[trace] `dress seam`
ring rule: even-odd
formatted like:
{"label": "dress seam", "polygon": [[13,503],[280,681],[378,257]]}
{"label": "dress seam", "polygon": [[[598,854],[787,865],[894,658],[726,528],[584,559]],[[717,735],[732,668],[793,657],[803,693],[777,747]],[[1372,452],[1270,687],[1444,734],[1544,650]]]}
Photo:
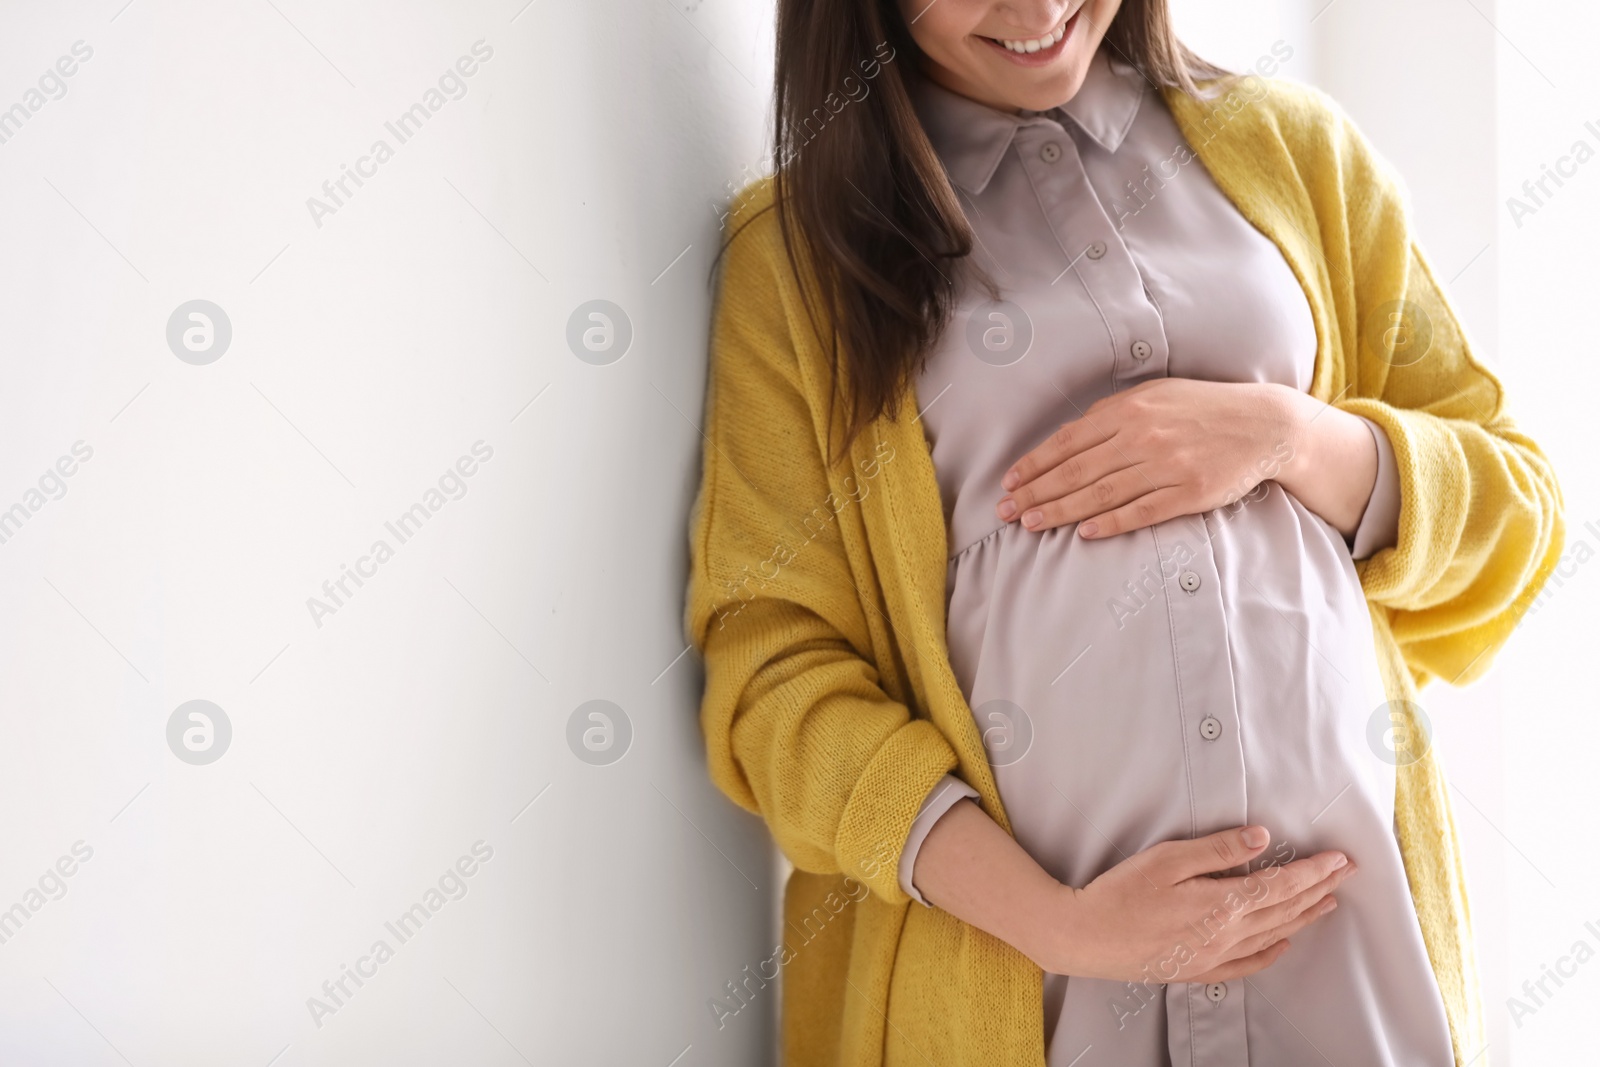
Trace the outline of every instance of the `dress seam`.
{"label": "dress seam", "polygon": [[947,564],[956,560],[973,548],[990,539],[1010,526],[1010,522],[1006,522],[978,538],[959,550],[951,554],[947,560]]}

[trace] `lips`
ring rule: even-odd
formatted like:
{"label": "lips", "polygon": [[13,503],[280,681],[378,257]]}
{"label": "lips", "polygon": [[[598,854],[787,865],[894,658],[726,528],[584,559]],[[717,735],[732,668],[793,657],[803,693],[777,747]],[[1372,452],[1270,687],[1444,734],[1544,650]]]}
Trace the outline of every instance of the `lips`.
{"label": "lips", "polygon": [[1062,53],[1072,38],[1082,7],[1049,34],[1037,38],[1005,39],[980,36],[980,38],[1009,61],[1024,66],[1041,66],[1049,63]]}
{"label": "lips", "polygon": [[1030,38],[1005,39],[989,38],[1011,51],[1019,53],[1032,53],[1047,49],[1056,44],[1066,33],[1066,19],[1049,33]]}

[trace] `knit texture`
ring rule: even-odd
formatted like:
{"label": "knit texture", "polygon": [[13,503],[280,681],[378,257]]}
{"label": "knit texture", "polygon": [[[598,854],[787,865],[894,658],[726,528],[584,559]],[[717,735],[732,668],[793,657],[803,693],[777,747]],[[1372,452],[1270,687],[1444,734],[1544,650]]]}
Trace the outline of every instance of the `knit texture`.
{"label": "knit texture", "polygon": [[[743,189],[729,216],[740,229],[726,250],[713,319],[701,485],[692,511],[686,629],[706,668],[701,720],[712,781],[737,804],[761,816],[794,868],[784,898],[781,1049],[789,1067],[1043,1066],[1042,971],[1014,948],[936,908],[911,907],[896,878],[900,851],[926,792],[948,771],[974,786],[987,813],[1010,831],[979,732],[950,666],[945,638],[946,531],[940,493],[914,393],[897,416],[877,419],[833,468],[827,465],[830,375],[827,348],[808,323],[799,286],[816,291],[812,272],[790,270],[773,206],[770,178]],[[1547,458],[1507,415],[1501,382],[1479,363],[1413,235],[1402,185],[1339,106],[1318,90],[1288,82],[1253,79],[1204,100],[1161,90],[1197,158],[1242,213],[1280,248],[1308,296],[1318,340],[1311,395],[1378,423],[1391,438],[1403,497],[1397,544],[1355,564],[1368,601],[1389,700],[1407,709],[1431,679],[1462,685],[1484,674],[1556,563],[1565,537],[1561,491]],[[1446,1007],[1458,1064],[1486,1065],[1484,1024],[1462,861],[1445,778],[1431,751],[1397,769],[1396,832],[1428,952]]]}

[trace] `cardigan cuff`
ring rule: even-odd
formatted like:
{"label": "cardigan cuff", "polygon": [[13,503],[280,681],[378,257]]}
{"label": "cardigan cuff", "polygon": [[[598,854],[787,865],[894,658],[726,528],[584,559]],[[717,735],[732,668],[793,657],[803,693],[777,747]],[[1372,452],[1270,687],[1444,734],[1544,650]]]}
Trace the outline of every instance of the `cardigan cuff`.
{"label": "cardigan cuff", "polygon": [[1369,428],[1378,450],[1378,473],[1374,487],[1351,542],[1352,560],[1366,559],[1380,551],[1397,545],[1401,497],[1397,462],[1392,445],[1384,429],[1371,419],[1357,415]]}
{"label": "cardigan cuff", "polygon": [[926,719],[914,719],[887,737],[856,780],[839,821],[836,842],[837,859],[845,873],[862,881],[889,904],[908,904],[898,880],[899,855],[921,804],[935,784],[958,763],[955,752],[938,728]]}
{"label": "cardigan cuff", "polygon": [[965,797],[978,798],[976,790],[952,775],[946,774],[930,791],[910,829],[898,864],[898,879],[901,887],[910,897],[926,907],[931,907],[912,883],[916,856],[923,842],[935,823],[957,802]]}

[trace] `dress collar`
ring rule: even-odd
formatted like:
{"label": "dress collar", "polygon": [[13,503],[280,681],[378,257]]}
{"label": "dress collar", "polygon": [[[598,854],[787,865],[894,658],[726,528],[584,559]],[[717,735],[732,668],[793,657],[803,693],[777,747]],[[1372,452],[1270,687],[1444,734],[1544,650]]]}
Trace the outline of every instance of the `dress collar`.
{"label": "dress collar", "polygon": [[907,80],[913,102],[926,133],[954,183],[973,194],[982,193],[1019,128],[1047,119],[1058,121],[1069,116],[1091,140],[1109,152],[1115,152],[1131,126],[1145,94],[1146,82],[1133,67],[1107,57],[1103,49],[1095,52],[1079,91],[1063,105],[1043,111],[1024,111],[1018,115],[995,109],[946,88],[916,71]]}

